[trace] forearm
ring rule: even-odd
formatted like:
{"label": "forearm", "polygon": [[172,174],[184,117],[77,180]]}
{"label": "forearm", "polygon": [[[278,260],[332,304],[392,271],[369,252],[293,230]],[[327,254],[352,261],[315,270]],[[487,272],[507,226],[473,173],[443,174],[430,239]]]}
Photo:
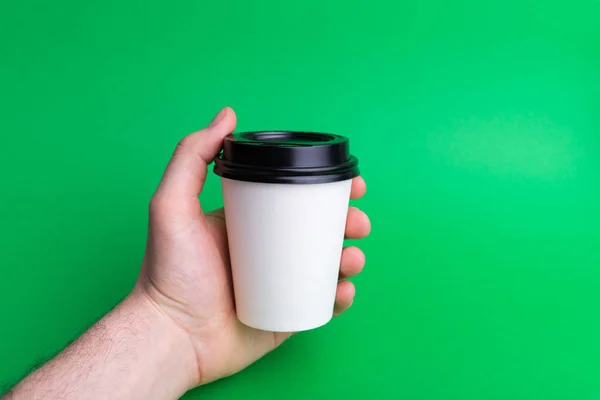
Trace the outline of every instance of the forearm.
{"label": "forearm", "polygon": [[8,398],[12,400],[57,398],[66,399],[177,399],[197,380],[197,364],[192,346],[186,333],[163,314],[144,295],[132,294],[113,310],[55,358],[18,384]]}

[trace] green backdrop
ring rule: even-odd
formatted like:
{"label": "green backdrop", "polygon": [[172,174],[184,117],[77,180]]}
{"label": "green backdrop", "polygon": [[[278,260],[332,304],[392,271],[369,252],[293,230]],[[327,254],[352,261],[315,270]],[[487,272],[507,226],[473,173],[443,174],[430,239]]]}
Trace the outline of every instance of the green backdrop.
{"label": "green backdrop", "polygon": [[[373,234],[361,244],[368,256],[364,273],[355,279],[358,292],[353,309],[322,329],[301,334],[242,373],[191,392],[184,398],[297,399],[598,399],[600,393],[600,4],[596,1],[345,1],[144,1],[60,2],[3,0],[0,9],[0,383],[12,384],[37,361],[55,353],[118,302],[134,283],[144,248],[148,201],[178,138],[205,125],[222,106],[231,105],[238,113],[240,129],[293,129],[331,131],[349,136],[369,187],[367,196],[355,204],[371,214]],[[221,205],[220,182],[212,175],[202,199],[209,208]]]}

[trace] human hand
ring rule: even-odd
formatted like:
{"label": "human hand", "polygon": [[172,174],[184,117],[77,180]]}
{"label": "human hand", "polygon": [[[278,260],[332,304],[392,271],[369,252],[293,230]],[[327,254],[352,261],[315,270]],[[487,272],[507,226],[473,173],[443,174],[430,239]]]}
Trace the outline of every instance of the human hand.
{"label": "human hand", "polygon": [[[173,323],[173,328],[184,332],[197,363],[190,365],[190,382],[195,386],[227,376],[239,371],[278,346],[293,333],[269,332],[251,328],[238,321],[235,311],[224,213],[222,209],[210,212],[204,212],[198,199],[207,175],[208,167],[221,148],[224,137],[235,130],[236,117],[232,109],[224,108],[207,127],[184,138],[178,145],[150,205],[149,232],[146,252],[142,268],[133,295],[149,299],[159,313],[166,315]],[[340,267],[340,280],[353,276],[362,270],[365,260],[364,254],[356,246],[343,249]],[[370,232],[370,223],[366,214],[354,207],[349,207],[346,229],[346,238],[361,239]],[[350,281],[342,280],[338,283],[334,314],[340,314],[351,306],[356,289]],[[366,188],[363,178],[357,177],[352,182],[351,198],[355,199],[364,195]]]}

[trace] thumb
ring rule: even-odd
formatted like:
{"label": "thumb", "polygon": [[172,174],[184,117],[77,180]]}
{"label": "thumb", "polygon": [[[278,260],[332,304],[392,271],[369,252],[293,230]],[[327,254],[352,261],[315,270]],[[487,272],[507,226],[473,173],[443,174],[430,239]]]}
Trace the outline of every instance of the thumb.
{"label": "thumb", "polygon": [[224,137],[234,131],[236,124],[236,117],[232,108],[226,107],[219,112],[208,126],[183,138],[177,146],[163,176],[155,197],[168,198],[167,202],[176,207],[182,205],[181,201],[191,200],[197,204],[197,198],[201,191],[207,175],[207,167],[218,154],[222,146]]}

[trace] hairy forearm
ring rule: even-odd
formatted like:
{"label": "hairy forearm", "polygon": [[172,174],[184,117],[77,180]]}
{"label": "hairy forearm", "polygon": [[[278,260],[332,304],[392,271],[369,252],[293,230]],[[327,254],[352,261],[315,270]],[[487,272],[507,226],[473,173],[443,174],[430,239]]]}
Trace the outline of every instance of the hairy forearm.
{"label": "hairy forearm", "polygon": [[187,335],[143,295],[134,293],[52,360],[18,384],[7,398],[12,400],[27,399],[147,399],[175,399],[182,395],[197,379],[197,369],[195,355]]}

